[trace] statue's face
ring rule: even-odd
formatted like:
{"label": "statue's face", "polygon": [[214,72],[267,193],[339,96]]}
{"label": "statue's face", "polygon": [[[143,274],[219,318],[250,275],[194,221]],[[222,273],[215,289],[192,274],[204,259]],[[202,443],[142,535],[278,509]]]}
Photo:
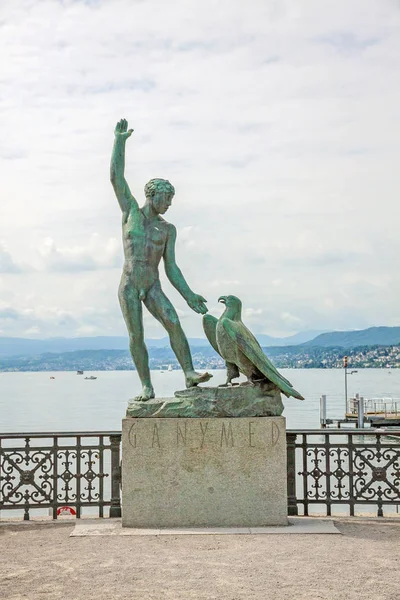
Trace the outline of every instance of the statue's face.
{"label": "statue's face", "polygon": [[152,199],[152,204],[155,210],[159,214],[163,214],[167,211],[171,204],[173,196],[171,193],[165,192],[159,192],[157,191],[154,195]]}

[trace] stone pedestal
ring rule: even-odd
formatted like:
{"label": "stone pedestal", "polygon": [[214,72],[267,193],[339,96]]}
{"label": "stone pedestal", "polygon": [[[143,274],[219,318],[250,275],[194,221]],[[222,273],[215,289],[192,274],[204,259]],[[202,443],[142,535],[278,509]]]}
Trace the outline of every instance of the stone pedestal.
{"label": "stone pedestal", "polygon": [[271,525],[287,525],[286,448],[285,417],[223,418],[135,418],[127,417],[122,424],[122,527],[149,528],[203,527],[253,527]]}
{"label": "stone pedestal", "polygon": [[191,418],[256,417],[281,416],[284,409],[279,389],[273,384],[269,384],[208,387],[195,387],[175,392],[175,398],[157,398],[144,402],[132,400],[128,403],[127,415],[136,418]]}

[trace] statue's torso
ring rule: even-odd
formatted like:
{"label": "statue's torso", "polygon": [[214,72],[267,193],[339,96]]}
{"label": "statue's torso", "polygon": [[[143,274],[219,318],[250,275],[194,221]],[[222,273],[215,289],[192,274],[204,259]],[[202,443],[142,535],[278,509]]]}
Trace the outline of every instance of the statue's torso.
{"label": "statue's torso", "polygon": [[125,259],[124,270],[124,274],[130,278],[131,282],[137,289],[143,288],[147,291],[158,278],[158,266],[164,253],[170,225],[160,217],[156,220],[150,220],[145,217],[140,209],[130,211],[128,217],[124,219],[122,227],[123,231],[123,242]]}

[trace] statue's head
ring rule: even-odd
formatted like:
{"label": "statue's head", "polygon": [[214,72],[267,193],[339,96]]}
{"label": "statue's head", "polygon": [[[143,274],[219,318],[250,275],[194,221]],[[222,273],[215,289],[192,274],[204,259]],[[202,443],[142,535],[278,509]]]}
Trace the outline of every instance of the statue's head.
{"label": "statue's head", "polygon": [[242,304],[241,300],[237,297],[233,295],[226,296],[220,296],[217,301],[225,304],[226,308],[224,313],[228,318],[235,319],[240,319],[241,317]]}
{"label": "statue's head", "polygon": [[153,207],[158,214],[163,214],[167,211],[171,204],[175,191],[174,187],[172,185],[168,180],[155,178],[149,181],[145,186],[144,190],[146,199]]}

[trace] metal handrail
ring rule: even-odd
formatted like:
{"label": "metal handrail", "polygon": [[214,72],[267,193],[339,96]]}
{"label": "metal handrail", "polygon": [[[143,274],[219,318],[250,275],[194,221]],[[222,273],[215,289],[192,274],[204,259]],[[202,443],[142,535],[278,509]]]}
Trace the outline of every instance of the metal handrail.
{"label": "metal handrail", "polygon": [[[84,437],[94,437],[101,436],[105,437],[122,435],[121,429],[118,431],[94,431],[54,432],[24,432],[20,433],[12,432],[0,433],[0,438],[6,439],[19,438],[27,438],[64,437],[64,438],[81,436]],[[335,434],[366,435],[370,434],[387,435],[388,430],[370,427],[366,429],[354,428],[304,429],[287,429],[285,433],[296,434],[310,434],[318,435]],[[400,428],[390,428],[390,435],[400,435]]]}
{"label": "metal handrail", "polygon": [[86,437],[109,436],[114,436],[121,435],[121,430],[117,431],[78,431],[70,432],[24,432],[20,433],[12,432],[0,433],[0,438],[8,439],[19,438],[35,438],[58,437],[75,437],[79,436]]}
{"label": "metal handrail", "polygon": [[400,428],[393,428],[388,429],[367,427],[369,428],[336,428],[314,429],[289,429],[285,432],[288,434],[296,434],[319,435],[328,435],[332,434],[345,435],[378,435],[387,436],[389,432],[392,435],[400,435]]}

